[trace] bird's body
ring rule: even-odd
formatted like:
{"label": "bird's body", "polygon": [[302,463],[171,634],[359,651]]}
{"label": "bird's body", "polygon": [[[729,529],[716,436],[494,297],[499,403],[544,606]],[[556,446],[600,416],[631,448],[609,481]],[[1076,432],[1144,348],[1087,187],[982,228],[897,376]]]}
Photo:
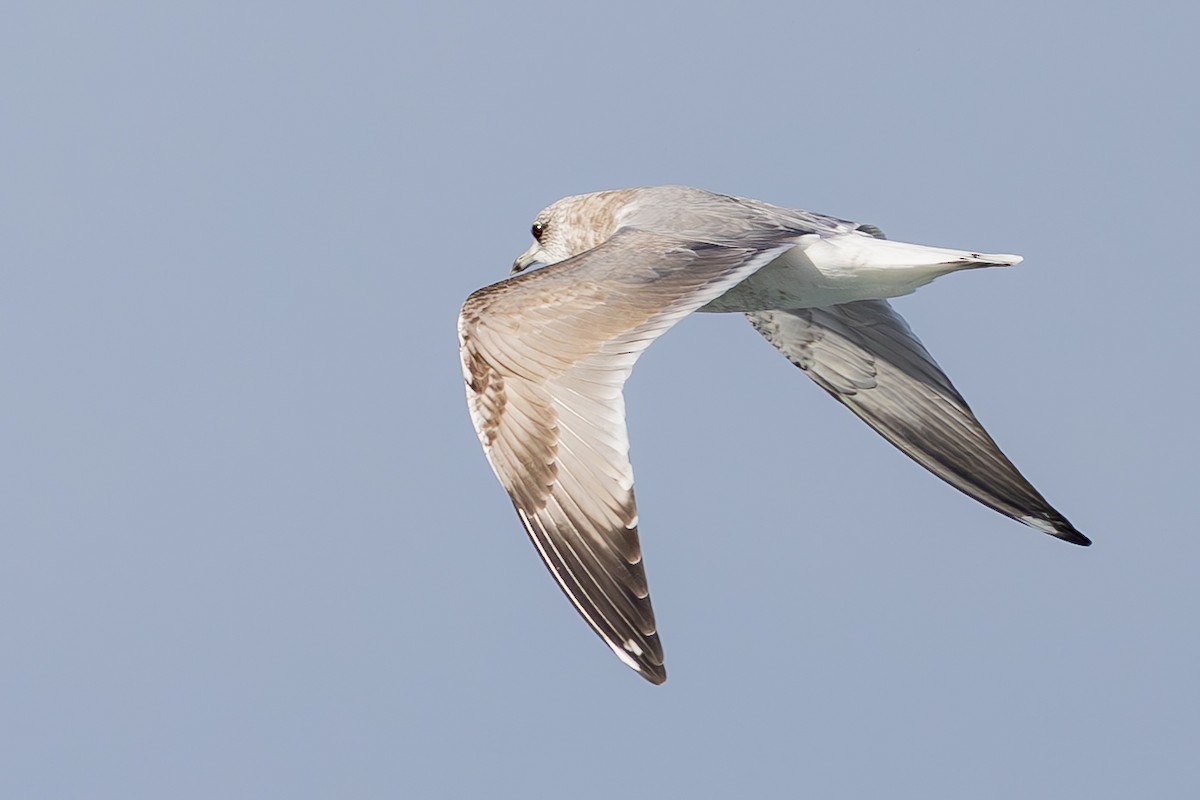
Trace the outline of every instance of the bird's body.
{"label": "bird's body", "polygon": [[908,294],[949,271],[1019,263],[1018,256],[959,251],[888,241],[876,227],[686,187],[671,186],[609,191],[564,198],[541,212],[534,223],[535,244],[513,264],[515,273],[538,261],[547,267],[485,288],[469,297],[460,315],[459,333],[470,411],[483,448],[539,552],[573,604],[620,658],[655,683],[666,677],[642,564],[621,390],[637,358],[651,341],[691,311],[745,312],[752,325],[780,352],[898,448],[961,491],[1030,526],[1080,545],[1089,543],[1017,471],[982,428],[956,390],[885,299]]}

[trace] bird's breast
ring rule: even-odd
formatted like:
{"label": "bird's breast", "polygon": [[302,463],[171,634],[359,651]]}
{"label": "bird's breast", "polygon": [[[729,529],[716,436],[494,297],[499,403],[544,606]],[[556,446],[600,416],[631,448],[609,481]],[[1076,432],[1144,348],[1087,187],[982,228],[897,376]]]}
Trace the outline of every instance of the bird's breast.
{"label": "bird's breast", "polygon": [[845,280],[822,273],[805,254],[800,245],[786,252],[716,299],[698,310],[704,312],[740,312],[818,307],[833,305],[863,299]]}

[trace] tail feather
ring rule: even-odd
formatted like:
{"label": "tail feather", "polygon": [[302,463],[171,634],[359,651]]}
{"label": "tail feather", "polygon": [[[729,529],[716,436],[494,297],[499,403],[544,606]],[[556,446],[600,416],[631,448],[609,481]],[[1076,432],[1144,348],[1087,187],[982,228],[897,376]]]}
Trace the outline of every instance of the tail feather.
{"label": "tail feather", "polygon": [[877,238],[860,234],[850,234],[824,238],[805,249],[806,255],[820,268],[871,268],[878,269],[936,267],[940,266],[961,268],[1015,265],[1023,260],[1021,256],[1010,254],[999,254],[941,248]]}

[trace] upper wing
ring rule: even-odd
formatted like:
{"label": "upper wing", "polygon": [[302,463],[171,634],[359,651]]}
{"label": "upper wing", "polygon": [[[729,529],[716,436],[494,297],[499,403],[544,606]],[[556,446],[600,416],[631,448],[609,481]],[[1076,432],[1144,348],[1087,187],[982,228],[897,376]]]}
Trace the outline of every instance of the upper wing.
{"label": "upper wing", "polygon": [[754,312],[747,315],[754,327],[790,361],[902,451],[954,487],[998,511],[1035,528],[1075,544],[1087,545],[1091,542],[1049,504],[1006,457],[973,414],[967,404],[903,320],[885,300],[869,300],[822,308]]}
{"label": "upper wing", "polygon": [[681,318],[715,298],[791,246],[776,239],[735,248],[669,238],[637,230],[623,230],[595,249],[561,263],[483,288],[467,299],[459,319],[461,354],[471,416],[488,459],[547,566],[578,611],[624,662],[656,684],[666,679],[662,653],[641,560],[622,389],[637,358],[650,343]]}

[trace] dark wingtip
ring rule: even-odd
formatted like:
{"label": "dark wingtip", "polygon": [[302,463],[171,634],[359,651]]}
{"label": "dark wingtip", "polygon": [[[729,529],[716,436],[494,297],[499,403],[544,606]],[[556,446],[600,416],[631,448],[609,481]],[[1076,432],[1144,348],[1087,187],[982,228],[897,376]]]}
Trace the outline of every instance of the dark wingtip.
{"label": "dark wingtip", "polygon": [[638,674],[651,683],[655,685],[661,685],[666,681],[667,677],[666,671],[664,666],[660,665],[642,664],[640,669],[638,670]]}
{"label": "dark wingtip", "polygon": [[1072,528],[1068,531],[1064,531],[1055,535],[1059,538],[1069,543],[1085,547],[1089,546],[1093,543],[1089,538]]}
{"label": "dark wingtip", "polygon": [[1053,536],[1069,543],[1081,546],[1090,546],[1092,541],[1076,529],[1070,522],[1060,515],[1055,514],[1042,520],[1022,520],[1034,527],[1040,529]]}
{"label": "dark wingtip", "polygon": [[1092,543],[1090,539],[1081,533],[1065,518],[1053,510],[1049,509],[1032,514],[1015,518],[1027,525],[1069,543],[1081,546],[1090,546]]}

